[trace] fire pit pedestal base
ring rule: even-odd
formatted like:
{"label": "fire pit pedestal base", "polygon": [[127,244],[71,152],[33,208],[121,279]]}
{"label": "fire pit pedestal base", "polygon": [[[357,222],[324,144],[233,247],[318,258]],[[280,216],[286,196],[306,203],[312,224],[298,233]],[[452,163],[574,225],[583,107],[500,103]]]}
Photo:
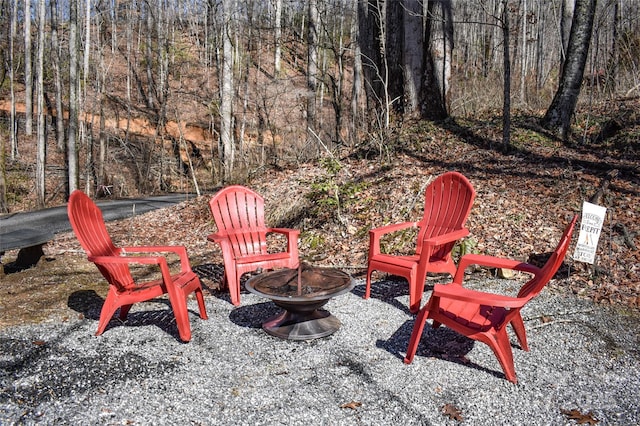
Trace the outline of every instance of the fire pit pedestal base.
{"label": "fire pit pedestal base", "polygon": [[340,321],[334,316],[327,311],[319,308],[329,300],[327,299],[320,304],[308,305],[303,306],[299,304],[283,303],[280,301],[274,301],[275,304],[285,310],[283,312],[269,319],[262,324],[263,329],[268,333],[276,337],[293,340],[306,340],[319,338],[327,336],[333,333],[339,329],[341,325]]}
{"label": "fire pit pedestal base", "polygon": [[338,330],[341,325],[340,321],[326,310],[321,308],[333,297],[350,291],[354,284],[351,278],[347,273],[331,268],[316,268],[304,265],[299,269],[284,269],[259,275],[248,280],[245,286],[252,293],[269,298],[284,311],[269,319],[262,324],[263,329],[269,334],[283,339],[296,340],[309,340],[327,336]]}

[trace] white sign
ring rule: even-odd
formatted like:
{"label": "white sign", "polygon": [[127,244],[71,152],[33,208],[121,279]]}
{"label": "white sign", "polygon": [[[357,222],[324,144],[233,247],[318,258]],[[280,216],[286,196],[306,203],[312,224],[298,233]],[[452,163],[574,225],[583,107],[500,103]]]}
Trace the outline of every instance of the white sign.
{"label": "white sign", "polygon": [[574,254],[573,256],[574,260],[593,264],[595,259],[596,250],[602,227],[605,217],[606,211],[605,207],[593,204],[587,202],[583,202],[583,208],[579,235]]}

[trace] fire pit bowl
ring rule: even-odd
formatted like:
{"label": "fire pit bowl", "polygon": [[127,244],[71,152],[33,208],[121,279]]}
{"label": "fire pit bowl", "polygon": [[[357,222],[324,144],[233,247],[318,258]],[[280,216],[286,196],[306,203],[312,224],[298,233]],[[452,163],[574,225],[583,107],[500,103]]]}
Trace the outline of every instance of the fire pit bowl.
{"label": "fire pit bowl", "polygon": [[349,274],[336,269],[313,267],[302,263],[298,269],[282,269],[258,275],[248,280],[245,285],[248,291],[257,295],[271,299],[278,307],[283,308],[282,312],[264,322],[262,326],[267,333],[280,338],[294,340],[309,340],[327,336],[338,330],[341,324],[339,320],[327,311],[321,308],[333,297],[346,293],[353,288],[354,283]]}

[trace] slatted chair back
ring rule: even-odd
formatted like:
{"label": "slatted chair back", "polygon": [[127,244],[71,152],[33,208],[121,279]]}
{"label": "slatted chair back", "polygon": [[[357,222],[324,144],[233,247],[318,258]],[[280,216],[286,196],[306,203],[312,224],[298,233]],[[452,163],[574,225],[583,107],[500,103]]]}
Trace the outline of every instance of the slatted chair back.
{"label": "slatted chair back", "polygon": [[576,214],[570,223],[566,227],[560,240],[550,257],[542,268],[540,273],[535,276],[522,287],[518,294],[518,298],[525,298],[528,300],[536,297],[553,277],[560,267],[565,257],[571,241],[571,237],[578,217]]}
{"label": "slatted chair back", "polygon": [[[471,210],[476,193],[473,187],[467,178],[459,172],[447,172],[437,178],[427,186],[424,198],[425,209],[422,219],[418,222],[419,230],[417,241],[416,254],[420,255],[423,248],[423,241],[430,238],[439,236],[463,228]],[[450,259],[451,251],[457,241],[450,241],[438,247],[430,256],[434,259]]]}
{"label": "slatted chair back", "polygon": [[[73,230],[81,245],[90,259],[101,256],[118,256],[122,250],[114,245],[105,225],[102,213],[96,204],[82,191],[76,190],[70,196],[67,208],[69,220]],[[130,288],[135,284],[130,271],[129,265],[123,264],[96,264],[98,268],[107,281],[118,287],[122,290]]]}
{"label": "slatted chair back", "polygon": [[228,236],[235,257],[267,254],[267,242],[266,238],[267,230],[264,220],[264,200],[262,196],[248,188],[240,185],[232,185],[221,190],[210,200],[209,204],[219,233]]}

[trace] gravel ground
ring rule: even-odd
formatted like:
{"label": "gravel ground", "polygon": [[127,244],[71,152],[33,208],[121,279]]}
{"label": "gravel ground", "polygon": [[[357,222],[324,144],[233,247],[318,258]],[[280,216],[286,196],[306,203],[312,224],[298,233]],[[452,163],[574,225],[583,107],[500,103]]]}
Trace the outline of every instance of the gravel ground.
{"label": "gravel ground", "polygon": [[[195,300],[190,301],[193,340],[187,344],[179,343],[173,318],[164,299],[134,306],[125,325],[114,319],[103,336],[94,337],[101,299],[93,294],[72,294],[68,306],[78,306],[79,317],[33,325],[0,330],[0,424],[144,425],[148,424],[245,425],[311,424],[326,425],[453,425],[557,425],[561,424],[640,425],[640,315],[624,312],[546,290],[523,310],[531,351],[521,351],[512,335],[518,385],[506,381],[495,356],[486,345],[469,340],[445,328],[426,328],[414,362],[406,366],[402,361],[413,325],[413,316],[407,311],[407,284],[401,281],[376,282],[370,300],[363,300],[364,282],[360,278],[351,292],[330,300],[325,308],[341,320],[343,326],[332,336],[310,341],[286,341],[267,335],[259,325],[279,310],[270,301],[248,293],[242,294],[242,305],[234,309],[226,295],[215,293],[206,297],[209,321],[199,319]],[[511,292],[519,286],[512,281],[497,280],[489,282],[470,282],[469,287]],[[570,419],[571,409],[577,419]]]}

